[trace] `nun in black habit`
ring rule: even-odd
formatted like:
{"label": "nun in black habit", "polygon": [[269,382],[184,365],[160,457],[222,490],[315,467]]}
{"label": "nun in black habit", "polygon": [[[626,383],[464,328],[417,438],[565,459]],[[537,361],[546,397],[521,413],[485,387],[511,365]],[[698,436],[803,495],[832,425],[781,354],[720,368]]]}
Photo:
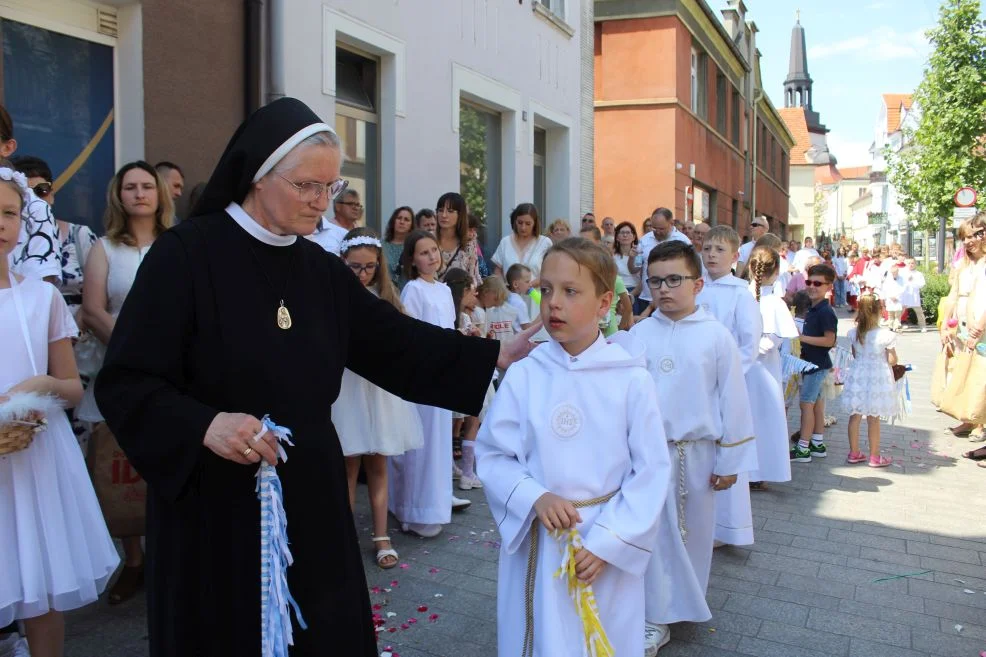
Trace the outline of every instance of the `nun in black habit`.
{"label": "nun in black habit", "polygon": [[308,625],[307,631],[295,626],[293,656],[375,657],[377,651],[366,583],[349,504],[344,460],[330,415],[345,366],[404,399],[477,415],[495,366],[505,366],[528,351],[527,335],[501,350],[498,342],[467,337],[410,319],[368,292],[338,258],[300,236],[310,234],[335,193],[341,192],[339,140],[333,131],[299,100],[283,98],[253,113],[233,135],[192,217],[159,237],[146,257],[118,319],[96,388],[99,406],[131,462],[148,482],[147,561],[149,641],[151,657],[204,655],[245,657],[260,654],[260,525],[255,476],[260,458],[276,461],[272,436],[254,442],[263,414],[294,431],[288,461],[279,466],[294,564],[288,571],[290,589]]}

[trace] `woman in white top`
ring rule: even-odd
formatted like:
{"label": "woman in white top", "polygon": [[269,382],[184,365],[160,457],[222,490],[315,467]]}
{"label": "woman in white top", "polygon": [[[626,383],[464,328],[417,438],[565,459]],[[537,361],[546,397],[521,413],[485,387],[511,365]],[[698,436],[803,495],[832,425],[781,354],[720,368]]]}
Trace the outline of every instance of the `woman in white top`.
{"label": "woman in white top", "polygon": [[[82,313],[85,325],[102,345],[108,344],[118,316],[133,283],[140,264],[156,237],[170,227],[174,214],[171,196],[164,181],[149,163],[137,161],[123,166],[111,181],[108,189],[105,219],[106,234],[91,249],[85,266]],[[109,604],[117,604],[131,598],[143,583],[143,556],[140,537],[122,537],[126,558],[123,571],[110,591]],[[101,423],[92,432],[109,431],[95,402],[95,380],[88,388],[77,412],[79,419]]]}
{"label": "woman in white top", "polygon": [[618,273],[627,289],[628,293],[632,295],[639,282],[640,263],[637,262],[637,252],[638,238],[636,229],[631,222],[622,222],[615,228],[615,244],[614,259],[616,263]]}
{"label": "woman in white top", "polygon": [[552,244],[549,238],[540,234],[540,225],[538,209],[533,203],[522,203],[515,208],[510,216],[511,234],[504,237],[491,259],[495,267],[494,274],[503,277],[512,264],[522,264],[531,269],[533,277],[532,284],[536,286],[539,278],[543,257]]}
{"label": "woman in white top", "polygon": [[832,261],[832,264],[836,274],[835,287],[834,293],[835,297],[835,307],[841,307],[846,305],[847,301],[847,287],[848,263],[846,257],[845,249],[840,247]]}

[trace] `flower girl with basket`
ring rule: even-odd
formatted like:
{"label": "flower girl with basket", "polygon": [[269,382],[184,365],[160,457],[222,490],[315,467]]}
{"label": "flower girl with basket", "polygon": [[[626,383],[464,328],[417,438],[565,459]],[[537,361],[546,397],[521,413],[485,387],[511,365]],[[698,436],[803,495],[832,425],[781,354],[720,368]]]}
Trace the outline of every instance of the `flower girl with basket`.
{"label": "flower girl with basket", "polygon": [[71,339],[79,332],[58,289],[44,281],[17,277],[9,269],[9,255],[16,244],[20,228],[21,208],[28,194],[26,177],[7,168],[0,168],[0,343],[3,355],[0,371],[0,565],[0,627],[23,620],[32,657],[63,655],[64,633],[63,611],[79,608],[96,600],[120,561],[107,530],[77,442],[63,408],[79,404],[82,388],[74,358]]}

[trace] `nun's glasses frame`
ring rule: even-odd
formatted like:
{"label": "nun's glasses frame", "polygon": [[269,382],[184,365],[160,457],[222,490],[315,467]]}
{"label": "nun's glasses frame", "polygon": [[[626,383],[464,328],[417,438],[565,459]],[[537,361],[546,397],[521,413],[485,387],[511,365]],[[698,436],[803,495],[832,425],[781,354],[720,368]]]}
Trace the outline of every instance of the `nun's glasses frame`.
{"label": "nun's glasses frame", "polygon": [[287,182],[298,191],[299,200],[308,203],[316,202],[325,193],[330,201],[335,198],[348,188],[349,181],[341,178],[333,182],[325,184],[313,181],[307,181],[298,183],[294,182],[279,174],[276,175]]}

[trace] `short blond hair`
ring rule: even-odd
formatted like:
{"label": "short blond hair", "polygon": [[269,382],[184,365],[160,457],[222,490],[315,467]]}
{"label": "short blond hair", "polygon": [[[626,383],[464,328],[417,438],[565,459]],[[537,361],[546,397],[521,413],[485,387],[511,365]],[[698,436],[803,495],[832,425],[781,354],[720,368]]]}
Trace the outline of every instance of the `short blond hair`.
{"label": "short blond hair", "polygon": [[738,233],[731,227],[723,225],[718,225],[711,228],[705,235],[704,243],[708,243],[717,241],[726,243],[730,245],[734,251],[738,251],[740,244],[740,239]]}
{"label": "short blond hair", "polygon": [[551,247],[544,256],[545,262],[551,254],[563,254],[568,256],[580,266],[588,270],[592,278],[597,296],[601,296],[607,292],[614,292],[617,270],[614,258],[601,245],[582,237],[572,237],[561,241]]}
{"label": "short blond hair", "polygon": [[481,295],[487,293],[494,295],[494,307],[499,307],[506,303],[508,296],[508,291],[503,279],[498,276],[487,276],[477,289],[477,294]]}

